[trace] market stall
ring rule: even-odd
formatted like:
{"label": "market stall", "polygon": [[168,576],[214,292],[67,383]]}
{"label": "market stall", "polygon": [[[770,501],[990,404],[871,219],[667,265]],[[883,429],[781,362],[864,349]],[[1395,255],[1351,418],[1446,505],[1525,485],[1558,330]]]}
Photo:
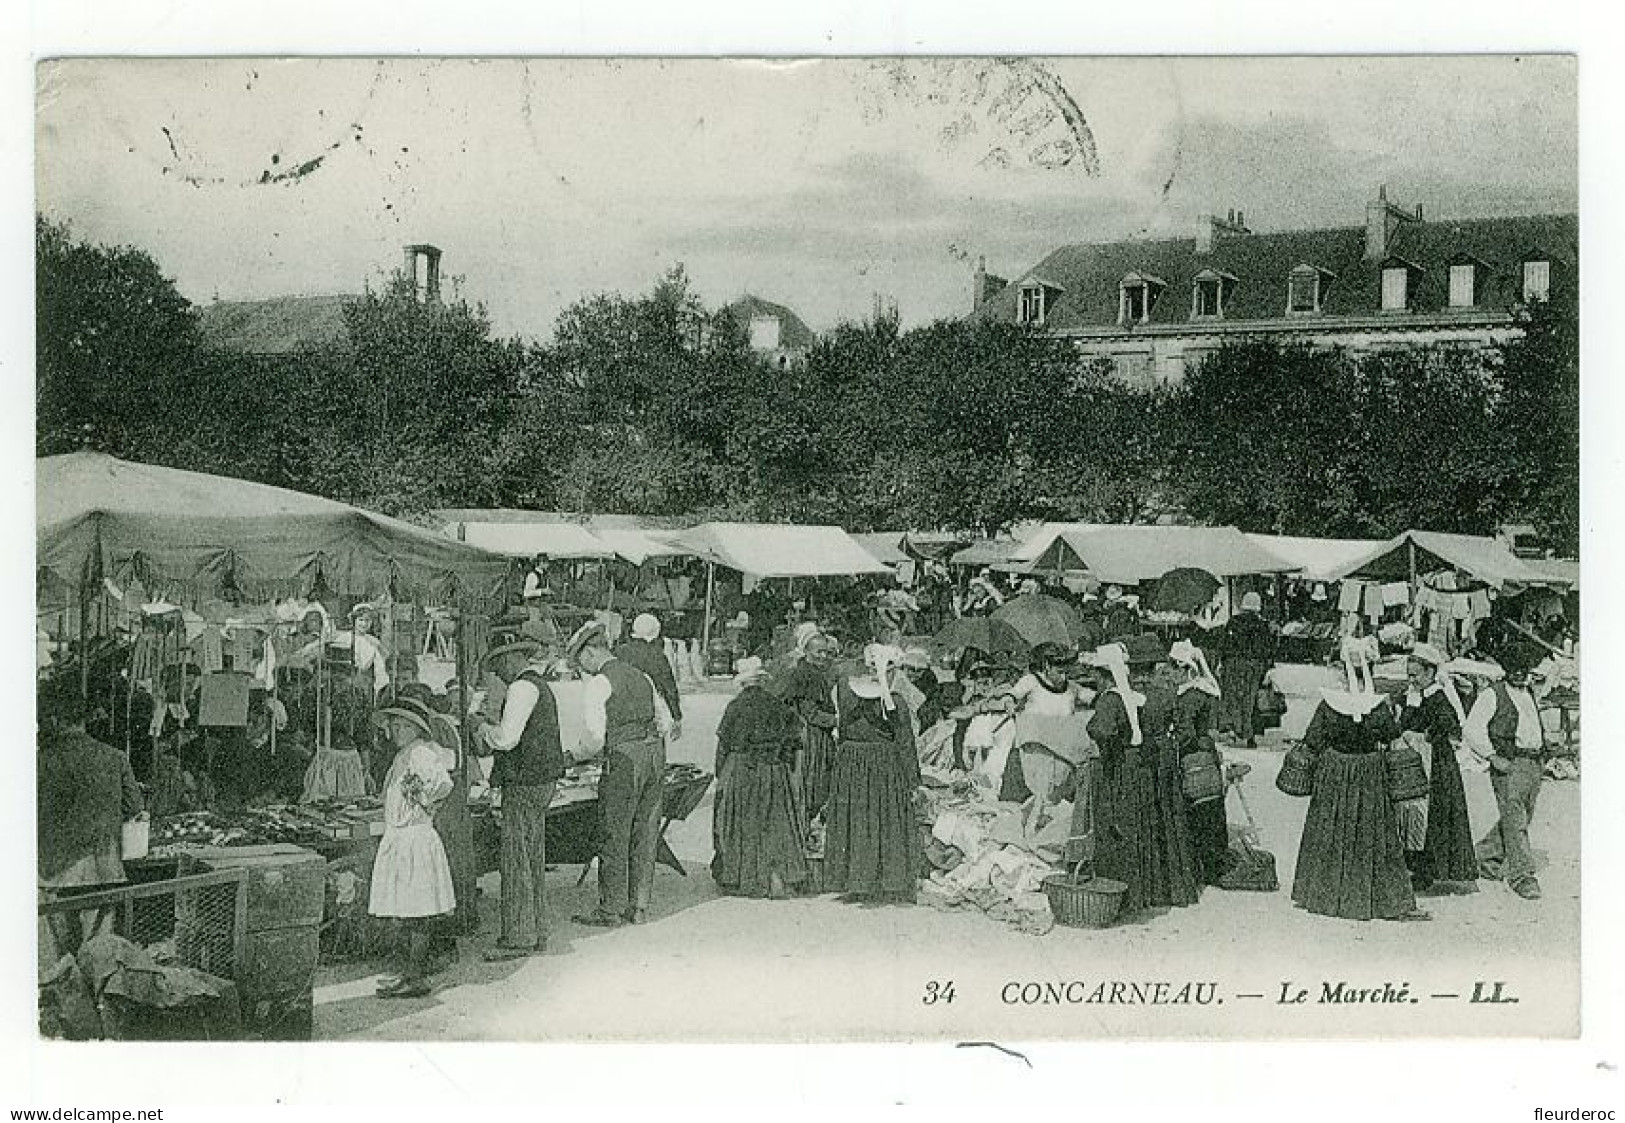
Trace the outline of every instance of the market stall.
{"label": "market stall", "polygon": [[[153,821],[127,852],[131,887],[108,891],[128,901],[106,951],[148,971],[174,970],[185,987],[213,987],[197,973],[234,984],[249,1032],[298,1034],[301,1004],[308,1014],[309,971],[320,910],[261,921],[257,908],[280,908],[262,882],[288,883],[286,873],[267,873],[276,858],[326,868],[323,858],[371,841],[375,824],[357,808],[327,805],[313,792],[307,763],[342,749],[357,758],[354,799],[365,799],[373,701],[417,677],[418,626],[436,612],[451,626],[444,653],[454,668],[477,656],[464,626],[502,609],[511,572],[508,559],[381,515],[289,490],[83,452],[38,460],[37,560],[40,584],[57,610],[51,657],[59,672],[75,674],[90,705],[92,736],[123,748],[144,785]],[[203,962],[156,930],[199,925],[196,898],[251,858],[260,864],[233,908],[211,904],[208,930],[225,929],[239,944],[232,959]],[[63,911],[62,902],[46,902],[41,913]]]}
{"label": "market stall", "polygon": [[1286,582],[1284,593],[1274,604],[1280,626],[1279,650],[1282,661],[1322,665],[1334,657],[1342,632],[1336,608],[1339,590],[1336,574],[1347,564],[1367,555],[1382,543],[1376,540],[1330,539],[1248,533],[1247,540],[1294,565],[1297,571]]}
{"label": "market stall", "polygon": [[672,539],[672,544],[705,561],[707,576],[702,644],[713,674],[729,673],[729,653],[714,649],[716,572],[720,567],[738,573],[744,584],[753,586],[764,581],[785,580],[790,591],[798,580],[834,577],[892,576],[892,571],[839,526],[711,522],[686,530]]}

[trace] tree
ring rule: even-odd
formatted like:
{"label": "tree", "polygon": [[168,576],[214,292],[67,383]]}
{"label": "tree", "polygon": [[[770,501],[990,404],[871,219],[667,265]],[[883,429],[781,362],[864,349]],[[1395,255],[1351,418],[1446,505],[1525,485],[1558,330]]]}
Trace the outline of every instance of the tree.
{"label": "tree", "polygon": [[1578,556],[1580,532],[1580,406],[1578,297],[1573,283],[1553,284],[1550,298],[1517,311],[1520,333],[1501,347],[1501,397],[1496,417],[1497,430],[1510,451],[1512,477],[1507,515],[1533,522],[1555,548],[1567,556]]}
{"label": "tree", "polygon": [[1349,534],[1363,526],[1357,510],[1358,442],[1363,439],[1349,358],[1339,350],[1261,340],[1223,346],[1188,376],[1179,395],[1179,444],[1174,452],[1183,504],[1209,521],[1261,532],[1333,536]]}
{"label": "tree", "polygon": [[1349,529],[1363,536],[1383,537],[1410,526],[1472,535],[1492,532],[1505,502],[1511,463],[1496,418],[1497,377],[1495,352],[1466,347],[1439,345],[1376,353],[1361,357],[1356,364],[1354,389],[1359,439],[1351,444],[1349,472],[1355,496]]}
{"label": "tree", "polygon": [[37,450],[41,455],[91,447],[117,455],[147,460],[162,452],[171,433],[188,428],[198,417],[194,403],[181,394],[183,375],[198,356],[197,312],[147,253],[134,248],[97,245],[76,239],[69,225],[36,216]]}

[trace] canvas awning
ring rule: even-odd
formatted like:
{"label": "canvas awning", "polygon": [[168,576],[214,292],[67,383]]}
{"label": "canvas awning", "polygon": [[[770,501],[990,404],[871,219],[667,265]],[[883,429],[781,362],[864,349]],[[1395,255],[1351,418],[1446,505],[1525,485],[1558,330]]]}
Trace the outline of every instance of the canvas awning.
{"label": "canvas awning", "polygon": [[1377,540],[1351,540],[1255,534],[1244,535],[1248,540],[1289,563],[1305,578],[1318,581],[1336,580],[1333,576],[1349,563],[1367,556],[1383,543]]}
{"label": "canvas awning", "polygon": [[758,578],[886,574],[892,572],[840,527],[714,522],[700,525],[673,537],[673,545],[710,562]]}
{"label": "canvas awning", "polygon": [[1004,539],[989,539],[973,542],[950,556],[949,564],[957,566],[974,567],[1004,567],[1012,564],[1016,552],[1022,544],[1014,540]]}
{"label": "canvas awning", "polygon": [[1562,576],[1518,557],[1499,539],[1410,529],[1342,567],[1333,579],[1351,577],[1374,581],[1407,581],[1411,573],[1411,547],[1415,548],[1416,573],[1429,573],[1446,568],[1461,571],[1493,587],[1540,585],[1566,588],[1569,584]]}
{"label": "canvas awning", "polygon": [[854,533],[849,535],[881,563],[893,567],[910,560],[901,547],[904,537],[903,532],[884,532]]}
{"label": "canvas awning", "polygon": [[596,529],[591,532],[618,556],[634,565],[640,566],[653,559],[688,556],[690,552],[676,546],[669,540],[669,536],[631,529]]}
{"label": "canvas awning", "polygon": [[1032,532],[1022,537],[1013,555],[1013,560],[1032,562],[1042,556],[1058,536],[1067,533],[1083,533],[1106,528],[1101,524],[1074,522],[1043,522]]}
{"label": "canvas awning", "polygon": [[1141,526],[1115,526],[1084,532],[1062,532],[1032,565],[1033,571],[1085,571],[1106,584],[1133,585],[1158,578],[1175,568],[1198,568],[1221,578],[1245,575],[1291,572],[1297,567],[1253,543],[1235,527]]}
{"label": "canvas awning", "polygon": [[543,553],[552,559],[597,559],[614,557],[615,551],[588,529],[576,523],[509,522],[469,522],[448,527],[447,533],[469,544],[512,557],[531,558]]}
{"label": "canvas awning", "polygon": [[499,595],[511,565],[506,558],[388,517],[320,497],[243,480],[119,460],[101,453],[79,452],[36,460],[37,567],[74,586],[139,579],[151,592],[168,585],[176,595],[213,596],[227,583],[256,599],[307,594],[319,581],[332,595],[368,597],[383,593],[427,603],[485,600]]}

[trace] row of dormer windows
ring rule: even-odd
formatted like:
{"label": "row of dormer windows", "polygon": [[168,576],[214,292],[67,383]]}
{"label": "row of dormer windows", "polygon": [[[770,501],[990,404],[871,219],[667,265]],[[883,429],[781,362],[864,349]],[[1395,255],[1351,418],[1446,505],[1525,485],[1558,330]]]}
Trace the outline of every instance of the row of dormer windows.
{"label": "row of dormer windows", "polygon": [[[1304,264],[1295,267],[1288,276],[1285,310],[1287,316],[1320,315],[1336,275],[1315,266]],[[1130,273],[1119,282],[1118,323],[1128,325],[1148,322],[1168,285],[1150,274]],[[1235,276],[1209,268],[1192,278],[1190,320],[1221,320],[1238,282]],[[1385,312],[1412,311],[1420,267],[1393,257],[1381,269],[1381,310]],[[1489,268],[1483,261],[1463,260],[1448,267],[1448,307],[1455,309],[1478,308]],[[1021,324],[1043,325],[1060,289],[1033,278],[1023,283],[1018,290],[1017,319]],[[1548,259],[1522,262],[1521,290],[1524,303],[1548,299],[1552,271]]]}

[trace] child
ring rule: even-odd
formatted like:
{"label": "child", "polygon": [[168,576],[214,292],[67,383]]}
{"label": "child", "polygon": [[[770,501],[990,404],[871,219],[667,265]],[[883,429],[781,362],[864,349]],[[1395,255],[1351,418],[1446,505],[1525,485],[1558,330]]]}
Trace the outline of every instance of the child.
{"label": "child", "polygon": [[419,997],[429,993],[429,959],[433,920],[454,912],[456,902],[448,856],[433,821],[435,806],[451,792],[454,784],[426,719],[404,707],[385,707],[374,718],[397,751],[384,782],[384,829],[373,871],[368,911],[374,916],[400,919],[407,938],[404,972],[381,980],[376,991],[381,998]]}

